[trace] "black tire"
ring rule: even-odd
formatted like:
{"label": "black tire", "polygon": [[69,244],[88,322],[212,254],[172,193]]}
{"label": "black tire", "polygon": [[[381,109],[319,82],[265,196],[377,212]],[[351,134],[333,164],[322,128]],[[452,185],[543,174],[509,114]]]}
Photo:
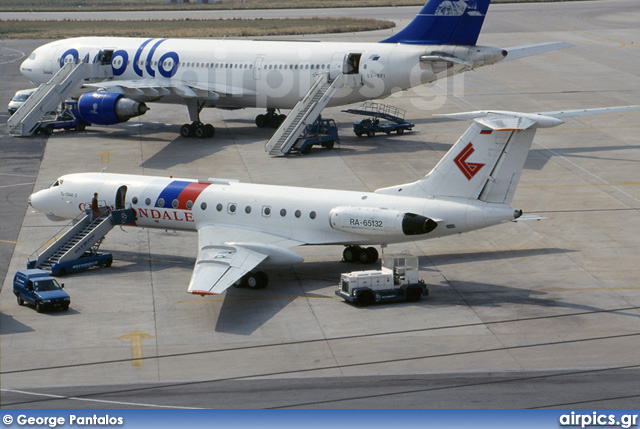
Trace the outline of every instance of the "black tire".
{"label": "black tire", "polygon": [[42,313],[43,311],[43,307],[40,302],[36,303],[35,308],[38,313]]}
{"label": "black tire", "polygon": [[287,115],[283,114],[279,114],[281,115],[278,115],[279,122],[279,126],[287,119]]}
{"label": "black tire", "polygon": [[53,134],[53,125],[49,124],[43,128],[43,134],[47,136],[49,136]]}
{"label": "black tire", "polygon": [[248,288],[251,289],[260,289],[259,284],[259,279],[257,275],[253,273],[247,273],[243,278],[243,285]]}
{"label": "black tire", "polygon": [[357,137],[362,137],[363,133],[359,131],[356,131],[355,133]]}
{"label": "black tire", "polygon": [[358,257],[358,261],[363,264],[371,264],[373,261],[371,259],[373,255],[367,250],[369,249],[363,249],[359,252]]}
{"label": "black tire", "polygon": [[189,138],[193,136],[193,127],[189,124],[183,124],[181,127],[180,132],[181,136],[185,138]]}
{"label": "black tire", "polygon": [[24,305],[24,301],[19,294],[18,296],[17,294],[17,302],[19,306],[23,306]]}
{"label": "black tire", "polygon": [[268,276],[265,272],[261,271],[259,271],[255,273],[255,274],[258,280],[258,287],[259,289],[263,289],[267,287],[269,281]]}
{"label": "black tire", "polygon": [[368,252],[369,258],[369,264],[372,264],[378,261],[379,255],[379,254],[376,248],[372,247],[369,247],[365,250],[367,254]]}
{"label": "black tire", "polygon": [[62,310],[66,312],[66,310],[67,312],[69,308],[69,304],[64,304],[62,308]]}
{"label": "black tire", "polygon": [[328,141],[330,142],[323,143],[322,146],[324,147],[328,150],[332,150],[334,148],[335,142],[333,141]]}
{"label": "black tire", "polygon": [[367,137],[370,138],[376,137],[375,136],[375,131],[371,130],[367,132]]}
{"label": "black tire", "polygon": [[375,298],[372,292],[370,291],[365,291],[360,293],[356,301],[357,305],[364,307],[371,305],[375,303]]}
{"label": "black tire", "polygon": [[268,125],[270,128],[277,129],[281,124],[282,123],[280,119],[279,115],[274,114],[268,118]]}
{"label": "black tire", "polygon": [[305,148],[301,150],[300,153],[304,155],[308,155],[311,151],[312,147],[312,145],[308,145],[304,147]]}
{"label": "black tire", "polygon": [[107,267],[111,267],[113,262],[112,258],[111,260],[110,258],[105,265]]}
{"label": "black tire", "polygon": [[361,249],[357,246],[348,246],[344,249],[343,254],[343,259],[347,262],[351,263],[356,261],[359,259],[359,255],[361,251]]}
{"label": "black tire", "polygon": [[195,137],[201,139],[207,137],[207,132],[205,126],[206,125],[200,124],[196,126],[194,132]]}
{"label": "black tire", "polygon": [[84,131],[86,128],[86,124],[83,122],[79,122],[76,127],[76,130],[79,131]]}
{"label": "black tire", "polygon": [[206,124],[205,127],[206,133],[206,137],[211,138],[215,136],[215,127],[211,124]]}
{"label": "black tire", "polygon": [[416,302],[420,300],[422,293],[421,289],[416,287],[411,287],[407,289],[406,294],[406,301],[409,302]]}
{"label": "black tire", "polygon": [[403,135],[404,133],[404,129],[402,128],[398,128],[396,132],[397,132],[398,135]]}
{"label": "black tire", "polygon": [[268,121],[267,116],[263,114],[260,114],[256,116],[255,121],[256,125],[260,128],[264,128],[268,125]]}

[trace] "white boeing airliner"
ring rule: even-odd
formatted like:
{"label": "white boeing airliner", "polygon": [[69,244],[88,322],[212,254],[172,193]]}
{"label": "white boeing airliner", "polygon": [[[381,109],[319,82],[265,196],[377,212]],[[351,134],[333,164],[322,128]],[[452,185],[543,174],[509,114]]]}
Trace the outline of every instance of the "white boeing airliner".
{"label": "white boeing airliner", "polygon": [[343,257],[350,261],[375,262],[379,252],[371,245],[407,242],[458,234],[522,218],[522,211],[509,207],[536,130],[561,124],[561,118],[636,109],[640,106],[529,114],[495,111],[482,111],[444,116],[475,121],[428,175],[415,182],[376,190],[372,193],[240,183],[233,180],[212,179],[207,181],[106,173],[81,173],[62,176],[51,187],[31,195],[29,204],[52,219],[73,219],[88,208],[95,191],[112,207],[130,207],[134,209],[137,227],[198,231],[199,250],[188,292],[196,294],[219,294],[239,280],[251,287],[265,287],[269,278],[263,271],[251,272],[260,265],[301,263],[303,259],[289,248],[300,245],[347,245]]}
{"label": "white boeing airliner", "polygon": [[[358,43],[189,39],[175,39],[84,37],[54,41],[36,49],[21,65],[21,73],[35,83],[46,83],[65,63],[96,60],[102,51],[111,62],[113,78],[85,83],[82,91],[105,91],[114,95],[96,103],[97,96],[80,98],[79,110],[90,112],[88,119],[94,123],[107,125],[125,120],[114,114],[117,97],[123,95],[138,102],[186,103],[192,123],[181,126],[182,136],[212,137],[215,131],[212,125],[200,123],[200,112],[205,107],[216,107],[225,109],[266,108],[268,113],[256,116],[256,125],[278,127],[286,116],[276,114],[276,110],[293,108],[308,92],[319,74],[327,73],[331,79],[342,73],[356,76],[351,85],[342,87],[335,95],[329,105],[337,106],[379,98],[451,75],[498,62],[509,55],[510,59],[541,53],[570,45],[555,43],[506,49],[475,45],[491,0],[429,0],[409,25],[391,37],[378,43]],[[147,109],[140,109],[137,114],[143,114]]]}

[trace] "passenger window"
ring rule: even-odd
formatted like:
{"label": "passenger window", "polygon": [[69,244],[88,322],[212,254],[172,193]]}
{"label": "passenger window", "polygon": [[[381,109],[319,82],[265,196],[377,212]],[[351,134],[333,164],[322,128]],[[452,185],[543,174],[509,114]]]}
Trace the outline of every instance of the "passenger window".
{"label": "passenger window", "polygon": [[316,213],[315,211],[311,211],[309,215],[310,219],[316,219]]}
{"label": "passenger window", "polygon": [[228,213],[231,214],[235,214],[237,206],[233,203],[230,203],[228,206]]}
{"label": "passenger window", "polygon": [[296,218],[300,218],[301,216],[301,212],[300,210],[296,210],[294,214]]}
{"label": "passenger window", "polygon": [[250,206],[246,206],[245,209],[245,213],[250,214],[252,210]]}
{"label": "passenger window", "polygon": [[287,213],[286,209],[283,208],[282,210],[281,208],[280,215],[283,217],[285,217]]}
{"label": "passenger window", "polygon": [[262,215],[265,217],[270,217],[271,213],[271,207],[269,206],[263,206],[262,211]]}
{"label": "passenger window", "polygon": [[223,210],[223,205],[219,203],[218,203],[216,207],[217,211],[220,212]]}

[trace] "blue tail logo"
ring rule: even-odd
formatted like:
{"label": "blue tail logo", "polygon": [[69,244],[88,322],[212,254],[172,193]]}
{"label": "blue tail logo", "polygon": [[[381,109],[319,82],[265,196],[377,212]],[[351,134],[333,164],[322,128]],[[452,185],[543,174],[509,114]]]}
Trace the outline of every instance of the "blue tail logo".
{"label": "blue tail logo", "polygon": [[475,45],[481,29],[491,0],[428,0],[424,7],[409,25],[391,37],[380,42],[382,43],[395,43],[429,45]]}

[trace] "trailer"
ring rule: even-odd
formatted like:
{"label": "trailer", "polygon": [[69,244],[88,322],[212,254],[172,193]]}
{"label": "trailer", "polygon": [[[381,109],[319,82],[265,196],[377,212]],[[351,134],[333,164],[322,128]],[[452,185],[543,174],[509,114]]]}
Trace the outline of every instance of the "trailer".
{"label": "trailer", "polygon": [[37,135],[51,135],[54,130],[62,129],[68,131],[84,131],[87,125],[92,125],[78,118],[79,117],[77,108],[78,102],[75,100],[68,100],[60,105],[60,112],[52,112],[53,114],[49,118],[45,117],[39,124],[34,133]]}
{"label": "trailer", "polygon": [[[384,133],[388,135],[395,131],[400,136],[406,131],[412,130],[415,124],[405,121],[406,110],[392,106],[373,102],[366,102],[361,106],[354,109],[347,109],[342,111],[349,113],[372,117],[354,122],[353,127],[354,133],[359,137],[365,135],[368,137],[373,137],[378,133]],[[388,122],[381,122],[380,119],[386,119]]]}
{"label": "trailer", "polygon": [[419,271],[418,258],[407,253],[383,255],[381,270],[373,270],[344,273],[341,276],[339,287],[334,293],[348,302],[361,306],[367,306],[378,303],[405,302],[418,302],[422,296],[428,296],[429,292],[427,287],[423,280],[419,279]]}

